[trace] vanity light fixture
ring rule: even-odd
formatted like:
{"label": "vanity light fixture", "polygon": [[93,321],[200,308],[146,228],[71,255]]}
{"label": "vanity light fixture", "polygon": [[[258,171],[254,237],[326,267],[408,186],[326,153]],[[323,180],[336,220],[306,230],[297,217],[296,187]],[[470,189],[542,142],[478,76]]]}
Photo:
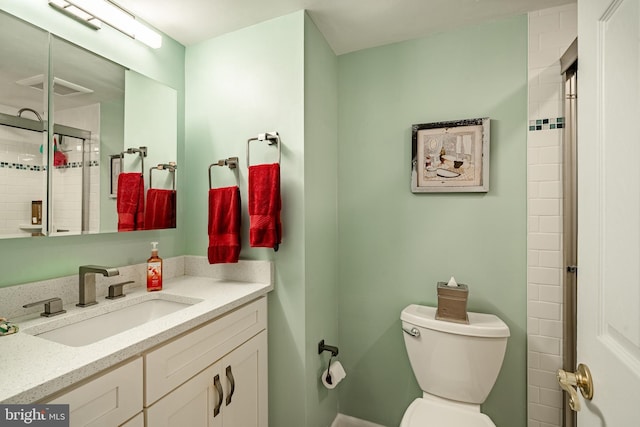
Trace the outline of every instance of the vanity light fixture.
{"label": "vanity light fixture", "polygon": [[135,16],[125,11],[115,4],[107,0],[49,0],[49,5],[55,9],[76,20],[96,30],[100,28],[102,22],[135,39],[153,48],[160,48],[162,45],[162,36],[137,20]]}

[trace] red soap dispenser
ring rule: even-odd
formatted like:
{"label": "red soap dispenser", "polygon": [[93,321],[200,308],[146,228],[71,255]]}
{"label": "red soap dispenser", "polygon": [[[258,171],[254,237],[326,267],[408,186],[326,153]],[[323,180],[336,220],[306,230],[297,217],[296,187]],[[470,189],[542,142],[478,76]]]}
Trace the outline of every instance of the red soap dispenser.
{"label": "red soap dispenser", "polygon": [[163,261],[158,255],[158,250],[157,248],[158,242],[151,242],[152,248],[151,257],[147,261],[147,291],[155,291],[162,290],[162,277],[163,273],[162,266]]}

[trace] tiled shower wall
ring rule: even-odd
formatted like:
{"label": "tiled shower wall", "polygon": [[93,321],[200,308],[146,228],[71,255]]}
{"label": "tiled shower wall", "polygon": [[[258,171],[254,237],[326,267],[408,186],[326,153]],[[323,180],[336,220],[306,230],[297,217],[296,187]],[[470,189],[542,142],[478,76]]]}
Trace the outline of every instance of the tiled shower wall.
{"label": "tiled shower wall", "polygon": [[[33,200],[43,200],[46,192],[46,167],[40,148],[46,141],[46,134],[8,127],[0,125],[0,234],[4,237],[22,237],[38,231],[26,227],[31,223],[31,204]],[[100,222],[100,173],[99,160],[100,106],[96,104],[87,106],[56,112],[56,123],[62,124],[92,131],[92,140],[82,144],[81,140],[66,137],[58,148],[64,152],[67,157],[67,166],[55,167],[52,175],[54,190],[52,201],[56,228],[71,233],[78,233],[81,229],[82,173],[82,148],[89,153],[89,168],[90,190],[88,194],[90,207],[89,231],[98,231]],[[9,114],[14,114],[14,110],[0,105],[0,111]]]}
{"label": "tiled shower wall", "polygon": [[528,310],[528,427],[562,426],[563,396],[555,378],[557,369],[562,367],[562,280],[563,276],[562,253],[562,134],[564,126],[562,93],[563,86],[559,59],[577,35],[577,9],[575,3],[529,13],[528,97],[529,103],[528,110],[529,122],[527,143],[528,151]]}
{"label": "tiled shower wall", "polygon": [[[44,134],[0,125],[0,234],[4,237],[18,237],[27,236],[39,230],[31,230],[24,228],[31,224],[31,205],[33,200],[42,200],[45,193],[46,175],[40,150],[40,146],[45,142]],[[3,113],[13,115],[17,113],[15,109],[0,105],[0,109]],[[25,113],[24,117],[35,119],[31,113]]]}
{"label": "tiled shower wall", "polygon": [[77,233],[81,231],[82,217],[82,177],[83,171],[82,162],[84,149],[86,162],[85,167],[89,167],[89,190],[87,194],[89,207],[86,213],[89,217],[89,232],[98,232],[100,223],[100,161],[99,143],[100,139],[100,104],[92,104],[92,105],[56,111],[55,119],[56,123],[91,131],[92,136],[90,141],[84,141],[74,138],[64,138],[60,147],[67,157],[67,167],[55,168],[53,175],[53,215],[55,219],[55,226],[57,230],[65,230],[69,233]]}

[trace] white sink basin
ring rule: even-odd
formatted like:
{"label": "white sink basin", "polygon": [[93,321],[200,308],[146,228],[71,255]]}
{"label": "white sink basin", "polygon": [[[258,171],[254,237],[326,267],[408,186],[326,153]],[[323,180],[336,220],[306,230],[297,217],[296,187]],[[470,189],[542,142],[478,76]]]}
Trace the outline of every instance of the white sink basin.
{"label": "white sink basin", "polygon": [[138,298],[132,301],[122,300],[107,306],[91,308],[92,312],[81,311],[74,315],[67,318],[57,319],[50,323],[25,330],[28,334],[73,347],[85,346],[126,331],[138,326],[188,307],[200,301],[195,299],[173,298],[168,295],[160,298],[160,294],[155,294],[153,299],[145,298]]}

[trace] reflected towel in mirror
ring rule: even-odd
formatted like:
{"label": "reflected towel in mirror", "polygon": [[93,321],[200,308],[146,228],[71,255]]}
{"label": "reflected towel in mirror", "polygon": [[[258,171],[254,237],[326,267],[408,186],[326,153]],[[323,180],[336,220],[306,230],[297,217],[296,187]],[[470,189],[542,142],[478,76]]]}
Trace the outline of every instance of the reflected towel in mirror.
{"label": "reflected towel in mirror", "polygon": [[176,228],[176,191],[164,189],[149,189],[147,193],[144,225],[146,230],[172,228]]}
{"label": "reflected towel in mirror", "polygon": [[120,173],[118,177],[117,203],[118,223],[118,231],[123,231],[144,230],[144,180],[141,173]]}

